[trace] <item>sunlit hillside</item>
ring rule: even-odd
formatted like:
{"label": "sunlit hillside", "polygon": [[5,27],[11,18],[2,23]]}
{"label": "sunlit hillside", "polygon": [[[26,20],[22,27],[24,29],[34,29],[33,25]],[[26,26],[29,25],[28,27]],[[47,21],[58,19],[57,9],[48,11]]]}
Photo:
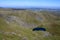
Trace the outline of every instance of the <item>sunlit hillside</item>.
{"label": "sunlit hillside", "polygon": [[[60,11],[59,14],[56,10],[56,12],[54,11],[50,11],[44,10],[40,11],[26,10],[21,10],[7,9],[0,9],[0,40],[60,40]],[[42,27],[46,29],[46,31],[32,31],[34,27],[35,28],[36,27]]]}

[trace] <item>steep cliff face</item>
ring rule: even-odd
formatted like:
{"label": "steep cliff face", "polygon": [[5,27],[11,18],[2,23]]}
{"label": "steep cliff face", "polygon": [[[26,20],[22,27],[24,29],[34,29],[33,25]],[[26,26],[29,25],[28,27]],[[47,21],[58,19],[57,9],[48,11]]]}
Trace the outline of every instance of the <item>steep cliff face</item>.
{"label": "steep cliff face", "polygon": [[[0,10],[0,40],[56,40],[54,39],[59,40],[60,38],[59,39],[60,35],[60,21],[60,15],[59,17],[59,18],[57,17],[59,16],[55,16],[55,13],[54,15],[51,13],[46,11],[42,11],[38,12],[38,11],[24,10]],[[35,32],[31,30],[34,28],[39,26],[39,27],[43,27],[46,28],[47,31],[35,31]],[[57,20],[58,18],[59,20],[58,20]]]}

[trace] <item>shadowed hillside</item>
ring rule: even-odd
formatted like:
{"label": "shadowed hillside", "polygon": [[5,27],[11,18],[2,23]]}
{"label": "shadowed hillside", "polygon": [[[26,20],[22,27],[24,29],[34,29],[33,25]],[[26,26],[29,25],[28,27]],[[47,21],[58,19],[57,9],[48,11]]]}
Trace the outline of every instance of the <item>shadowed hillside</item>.
{"label": "shadowed hillside", "polygon": [[[0,9],[0,40],[60,40],[60,12],[54,11],[53,12],[51,11],[44,10],[40,11],[26,10],[25,9],[23,10],[7,9]],[[34,29],[36,27],[43,27],[47,30],[45,31],[32,31],[33,27]]]}

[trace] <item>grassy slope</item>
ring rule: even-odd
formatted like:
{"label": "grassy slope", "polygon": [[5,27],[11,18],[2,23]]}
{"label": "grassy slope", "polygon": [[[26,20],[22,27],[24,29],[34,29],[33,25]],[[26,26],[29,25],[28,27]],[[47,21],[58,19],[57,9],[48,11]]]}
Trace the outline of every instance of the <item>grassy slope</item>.
{"label": "grassy slope", "polygon": [[[52,19],[52,17],[49,16],[47,17],[47,15],[46,14],[44,14],[45,15],[44,18],[47,18],[42,23],[40,21],[38,21],[35,19],[35,16],[36,14],[29,14],[34,12],[30,12],[30,11],[25,11],[21,13],[20,15],[19,14],[16,14],[16,13],[20,13],[20,11],[15,12],[15,14],[8,14],[8,13],[14,13],[14,12],[12,12],[10,11],[10,12],[6,12],[6,11],[5,12],[3,11],[4,14],[6,12],[8,15],[14,15],[19,17],[22,18],[23,21],[26,21],[27,23],[34,23],[37,24],[38,26],[41,26],[41,24],[44,24],[43,27],[47,28],[47,31],[51,32],[52,34],[55,34],[52,36],[51,37],[44,37],[42,36],[43,35],[43,32],[40,31],[40,32],[39,31],[38,32],[33,32],[32,29],[29,28],[22,27],[18,25],[17,23],[10,23],[10,24],[8,24],[4,21],[4,18],[0,17],[0,31],[3,31],[3,33],[0,33],[0,40],[5,39],[5,40],[22,40],[24,37],[28,37],[26,39],[28,39],[28,40],[50,40],[51,39],[51,40],[60,40],[60,36],[59,36],[60,34],[59,34],[60,33],[59,31],[60,31],[60,28],[59,27],[60,27],[60,23],[58,24],[58,22],[56,20],[57,24],[54,24],[55,21],[53,22],[48,19],[49,18]],[[9,34],[5,34],[4,32],[11,32]],[[13,31],[15,34],[12,34]],[[39,14],[40,15],[40,14]],[[42,14],[43,15],[43,14]],[[48,15],[49,15],[49,14]],[[52,24],[51,24],[52,23]],[[53,25],[54,24],[54,25]],[[58,24],[58,25],[57,24]],[[56,32],[57,31],[57,32]]]}

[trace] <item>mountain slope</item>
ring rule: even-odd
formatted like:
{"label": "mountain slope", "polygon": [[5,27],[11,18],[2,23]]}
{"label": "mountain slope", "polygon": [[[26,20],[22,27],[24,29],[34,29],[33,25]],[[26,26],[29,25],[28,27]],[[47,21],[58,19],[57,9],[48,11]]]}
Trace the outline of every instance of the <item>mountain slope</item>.
{"label": "mountain slope", "polygon": [[[60,20],[55,20],[58,19],[57,16],[50,14],[50,12],[44,11],[39,11],[41,12],[36,11],[26,10],[0,10],[0,40],[60,40]],[[39,27],[37,26],[46,28],[47,31],[32,31],[33,28],[37,27]]]}

